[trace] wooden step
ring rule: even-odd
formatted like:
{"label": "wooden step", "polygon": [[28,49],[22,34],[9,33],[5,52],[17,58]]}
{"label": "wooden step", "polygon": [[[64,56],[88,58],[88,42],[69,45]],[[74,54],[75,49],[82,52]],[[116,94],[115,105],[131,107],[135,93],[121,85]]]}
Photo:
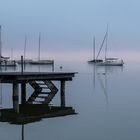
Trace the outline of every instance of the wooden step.
{"label": "wooden step", "polygon": [[37,96],[37,98],[47,98],[47,96]]}
{"label": "wooden step", "polygon": [[45,85],[45,83],[36,83],[39,85]]}
{"label": "wooden step", "polygon": [[39,94],[50,94],[52,92],[39,92]]}
{"label": "wooden step", "polygon": [[46,103],[43,101],[33,101],[33,103],[37,103],[44,104]]}
{"label": "wooden step", "polygon": [[46,86],[39,86],[43,89],[50,89]]}

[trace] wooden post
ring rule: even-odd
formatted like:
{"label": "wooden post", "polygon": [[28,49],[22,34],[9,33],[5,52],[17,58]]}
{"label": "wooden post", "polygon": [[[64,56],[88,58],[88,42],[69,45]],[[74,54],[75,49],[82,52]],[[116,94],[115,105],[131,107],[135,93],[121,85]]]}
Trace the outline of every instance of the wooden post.
{"label": "wooden post", "polygon": [[18,84],[19,83],[15,82],[13,84],[13,107],[18,114],[19,111],[19,89]]}
{"label": "wooden post", "polygon": [[61,88],[60,86],[61,90],[60,88],[61,100],[61,107],[65,107],[65,81],[62,80],[61,83]]}
{"label": "wooden post", "polygon": [[54,72],[54,61],[53,59],[52,66],[52,72]]}
{"label": "wooden post", "polygon": [[21,74],[23,74],[23,64],[24,66],[23,61],[23,56],[21,56]]}
{"label": "wooden post", "polygon": [[23,81],[21,84],[21,104],[25,104],[26,102],[26,82]]}

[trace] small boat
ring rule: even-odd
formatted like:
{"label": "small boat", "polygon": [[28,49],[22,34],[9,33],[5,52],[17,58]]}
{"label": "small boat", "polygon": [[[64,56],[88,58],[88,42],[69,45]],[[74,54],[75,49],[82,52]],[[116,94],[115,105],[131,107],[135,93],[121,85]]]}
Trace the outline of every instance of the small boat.
{"label": "small boat", "polygon": [[4,60],[0,62],[0,66],[5,67],[16,67],[18,65],[16,61],[14,60]]}
{"label": "small boat", "polygon": [[[99,50],[97,56],[94,55],[96,55],[95,52],[95,36],[93,39],[93,59],[88,61],[88,63],[99,63],[104,61],[102,59],[98,59],[100,53],[103,47],[106,36],[107,35],[105,35]],[[95,59],[95,57],[96,57],[96,58]]]}
{"label": "small boat", "polygon": [[47,65],[54,64],[54,60],[49,60],[41,59],[40,56],[40,48],[41,44],[40,46],[41,42],[41,33],[39,33],[39,42],[38,55],[38,60],[33,60],[29,62],[29,64],[36,65]]}
{"label": "small boat", "polygon": [[[23,61],[25,64],[29,64],[34,60],[30,59],[25,59]],[[21,64],[21,60],[17,60],[15,61],[19,64]]]}
{"label": "small boat", "polygon": [[54,62],[54,60],[35,60],[37,61],[33,60],[29,62],[30,64],[39,65],[40,65],[53,64]]}
{"label": "small boat", "polygon": [[2,47],[1,34],[1,28],[2,28],[0,24],[0,66],[13,67],[17,66],[17,62],[14,60],[10,60],[9,61],[10,57],[6,57],[2,56]]}
{"label": "small boat", "polygon": [[101,59],[92,59],[94,60],[89,60],[88,63],[99,63],[104,61]]}

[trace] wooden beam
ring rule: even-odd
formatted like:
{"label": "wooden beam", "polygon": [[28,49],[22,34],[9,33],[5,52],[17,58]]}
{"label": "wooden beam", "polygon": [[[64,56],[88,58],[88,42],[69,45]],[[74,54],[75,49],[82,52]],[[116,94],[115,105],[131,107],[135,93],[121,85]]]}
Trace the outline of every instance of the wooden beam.
{"label": "wooden beam", "polygon": [[23,56],[21,56],[21,73],[23,76],[23,70],[24,66],[23,68],[24,63]]}
{"label": "wooden beam", "polygon": [[63,80],[61,80],[60,94],[61,98],[61,107],[65,107],[65,81]]}
{"label": "wooden beam", "polygon": [[19,87],[17,82],[14,82],[13,85],[13,107],[18,114],[19,111]]}
{"label": "wooden beam", "polygon": [[0,73],[0,79],[2,79],[1,82],[4,83],[13,83],[15,81],[19,81],[17,82],[22,83],[24,81],[29,82],[27,81],[38,80],[50,80],[61,81],[59,80],[71,81],[75,74],[76,73],[71,73],[65,72],[67,73],[57,72],[25,72],[22,74],[18,72],[2,72],[4,73]]}
{"label": "wooden beam", "polygon": [[25,104],[26,102],[26,82],[22,82],[21,85],[21,104]]}

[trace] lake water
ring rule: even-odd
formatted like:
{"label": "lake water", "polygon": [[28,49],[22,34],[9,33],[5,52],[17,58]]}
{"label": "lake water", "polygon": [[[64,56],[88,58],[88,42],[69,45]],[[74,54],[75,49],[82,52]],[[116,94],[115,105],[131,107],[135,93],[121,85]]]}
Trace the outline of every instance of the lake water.
{"label": "lake water", "polygon": [[[8,122],[0,122],[0,140],[19,140],[23,138],[22,134],[24,135],[24,140],[85,140],[139,140],[140,136],[140,77],[139,73],[140,69],[140,64],[127,62],[123,67],[95,67],[91,64],[84,62],[56,62],[55,67],[55,71],[63,71],[78,72],[73,79],[73,81],[66,82],[66,106],[71,106],[76,111],[77,115],[71,115],[60,117],[49,118],[45,118],[39,121],[33,123],[29,123],[24,125],[24,134],[22,125],[9,124]],[[11,85],[7,84],[2,84],[1,92],[0,97],[0,108],[9,108],[12,106]],[[25,71],[51,71],[51,67],[27,66]],[[59,97],[57,96],[53,99],[53,104],[58,104]],[[29,95],[32,89],[28,86],[28,93]],[[63,66],[62,70],[60,70],[59,66]],[[20,72],[20,67],[16,70]],[[7,71],[13,71],[12,69],[6,70]]]}

